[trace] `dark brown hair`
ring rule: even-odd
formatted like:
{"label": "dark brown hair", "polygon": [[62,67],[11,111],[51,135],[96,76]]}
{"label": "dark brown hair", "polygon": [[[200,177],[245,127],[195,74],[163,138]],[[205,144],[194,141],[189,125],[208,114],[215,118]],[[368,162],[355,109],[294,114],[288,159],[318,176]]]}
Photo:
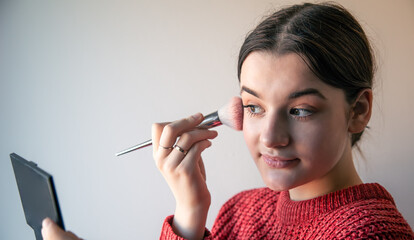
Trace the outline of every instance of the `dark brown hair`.
{"label": "dark brown hair", "polygon": [[[275,54],[295,53],[301,56],[313,73],[325,83],[344,91],[348,103],[352,104],[362,89],[371,88],[375,71],[374,56],[368,40],[362,28],[358,22],[346,9],[339,5],[330,3],[317,4],[305,3],[305,4],[288,7],[274,13],[261,22],[246,38],[240,50],[238,64],[238,75],[239,81],[243,62],[250,53],[256,51],[268,51]],[[353,134],[351,139],[352,147],[359,140],[363,132]]]}

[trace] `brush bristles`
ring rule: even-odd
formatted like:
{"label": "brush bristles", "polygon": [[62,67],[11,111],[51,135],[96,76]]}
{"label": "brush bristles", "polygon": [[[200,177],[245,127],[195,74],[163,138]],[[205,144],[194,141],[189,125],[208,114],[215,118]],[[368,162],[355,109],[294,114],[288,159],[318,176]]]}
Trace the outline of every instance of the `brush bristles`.
{"label": "brush bristles", "polygon": [[242,102],[240,97],[233,97],[228,103],[218,110],[218,114],[221,122],[225,125],[230,127],[236,130],[241,131],[243,127],[243,111]]}

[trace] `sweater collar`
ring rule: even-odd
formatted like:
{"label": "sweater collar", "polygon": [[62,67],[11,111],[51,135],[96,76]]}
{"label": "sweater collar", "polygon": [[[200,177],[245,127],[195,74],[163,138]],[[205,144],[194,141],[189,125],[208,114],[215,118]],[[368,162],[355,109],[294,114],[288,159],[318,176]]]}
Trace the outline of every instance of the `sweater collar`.
{"label": "sweater collar", "polygon": [[308,200],[300,201],[295,201],[291,200],[288,191],[282,191],[276,208],[277,214],[281,221],[287,224],[292,223],[296,223],[308,220],[318,216],[318,215],[333,211],[345,205],[359,200],[376,199],[384,199],[390,201],[395,205],[392,197],[384,187],[376,183],[372,183],[368,184],[362,184],[354,186]]}

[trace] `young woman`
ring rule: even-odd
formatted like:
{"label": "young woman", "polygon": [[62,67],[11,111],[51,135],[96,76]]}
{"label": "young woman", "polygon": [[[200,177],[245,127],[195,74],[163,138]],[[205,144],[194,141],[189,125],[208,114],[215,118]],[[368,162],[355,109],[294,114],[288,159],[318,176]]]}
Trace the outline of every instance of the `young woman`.
{"label": "young woman", "polygon": [[[153,128],[154,154],[157,165],[171,188],[177,202],[175,214],[167,218],[162,229],[161,238],[176,239],[180,237],[191,239],[211,238],[216,239],[340,239],[345,238],[414,239],[413,232],[398,211],[389,193],[380,184],[363,184],[353,164],[352,147],[356,145],[369,121],[372,108],[372,82],[375,68],[371,48],[362,28],[349,12],[337,5],[325,4],[302,4],[283,9],[270,16],[257,26],[247,37],[240,51],[238,69],[242,101],[244,106],[243,130],[245,141],[267,187],[243,192],[230,199],[222,208],[210,233],[204,228],[210,201],[210,195],[204,180],[204,170],[200,154],[206,148],[210,146],[209,140],[217,136],[215,131],[194,129],[203,117],[198,114],[186,119],[167,124],[155,124]],[[170,148],[178,138],[177,145],[189,153],[185,154]]]}
{"label": "young woman", "polygon": [[[349,12],[337,5],[327,4],[304,4],[285,8],[268,17],[249,34],[241,48],[238,67],[241,95],[244,109],[243,126],[244,137],[253,159],[267,187],[242,192],[233,197],[222,208],[210,233],[205,227],[206,220],[211,198],[205,182],[205,175],[201,153],[212,144],[208,141],[217,137],[217,131],[194,128],[204,119],[200,113],[175,122],[154,124],[152,134],[155,161],[177,200],[175,214],[166,218],[162,230],[161,239],[363,239],[414,239],[414,235],[410,227],[398,211],[390,194],[380,184],[363,184],[353,164],[352,147],[356,146],[371,116],[372,104],[372,82],[375,68],[371,48],[362,28]],[[54,233],[65,235],[49,221],[45,221],[44,236]]]}

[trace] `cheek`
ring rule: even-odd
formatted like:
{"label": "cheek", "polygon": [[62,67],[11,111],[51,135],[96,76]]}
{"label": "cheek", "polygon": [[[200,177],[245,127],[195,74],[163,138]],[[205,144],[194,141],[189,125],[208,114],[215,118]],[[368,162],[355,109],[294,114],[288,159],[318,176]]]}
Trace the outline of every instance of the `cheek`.
{"label": "cheek", "polygon": [[257,154],[258,150],[259,129],[256,125],[252,120],[245,117],[243,123],[243,133],[245,141],[250,152],[253,157]]}
{"label": "cheek", "polygon": [[329,166],[337,162],[342,154],[347,138],[347,133],[344,121],[337,119],[332,119],[328,121],[322,121],[315,125],[307,126],[303,126],[299,129],[300,133],[296,132],[297,148],[298,152],[304,155],[305,158],[311,160],[312,164],[320,163]]}

